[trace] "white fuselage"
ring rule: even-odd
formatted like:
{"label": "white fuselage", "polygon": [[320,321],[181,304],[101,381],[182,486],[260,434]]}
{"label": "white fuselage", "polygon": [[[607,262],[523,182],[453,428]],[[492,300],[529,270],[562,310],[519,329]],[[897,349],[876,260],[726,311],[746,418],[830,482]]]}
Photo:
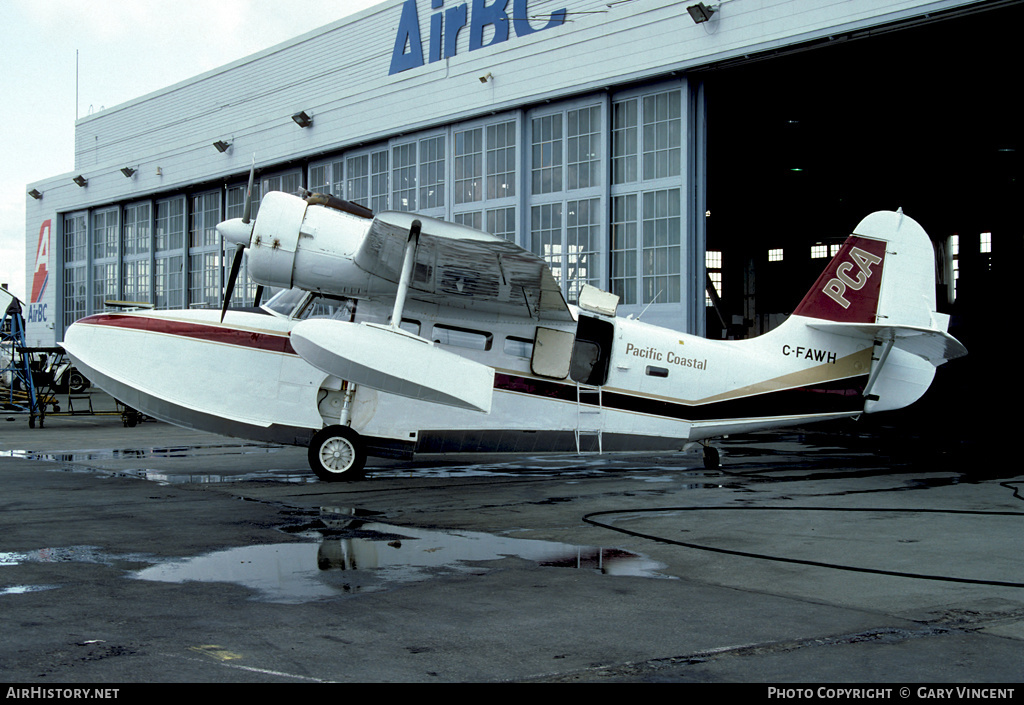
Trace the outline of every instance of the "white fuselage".
{"label": "white fuselage", "polygon": [[[802,325],[786,325],[770,334],[747,341],[713,341],[632,320],[576,311],[578,321],[552,324],[523,317],[506,317],[409,301],[402,327],[495,371],[493,399],[489,413],[401,397],[361,385],[354,387],[313,367],[292,350],[288,333],[300,320],[286,316],[229,311],[222,324],[216,311],[199,310],[100,314],[81,320],[69,330],[64,346],[89,379],[128,405],[170,423],[256,440],[303,444],[323,425],[347,422],[367,440],[370,454],[401,455],[418,452],[493,451],[524,452],[604,450],[678,449],[691,441],[727,434],[860,414],[863,410],[862,388],[872,365],[872,344],[863,340],[822,334]],[[389,306],[364,299],[357,304],[353,320],[382,323],[390,312]],[[533,354],[542,339],[548,359]],[[557,332],[552,339],[538,333],[538,328]]]}

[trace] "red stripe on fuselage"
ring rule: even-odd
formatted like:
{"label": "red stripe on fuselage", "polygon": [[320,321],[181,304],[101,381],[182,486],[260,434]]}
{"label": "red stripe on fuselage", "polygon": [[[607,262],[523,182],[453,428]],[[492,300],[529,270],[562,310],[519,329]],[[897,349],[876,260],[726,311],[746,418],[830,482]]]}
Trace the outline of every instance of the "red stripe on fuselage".
{"label": "red stripe on fuselage", "polygon": [[288,334],[275,334],[247,329],[239,329],[194,322],[143,316],[116,314],[97,314],[80,320],[80,324],[131,329],[200,340],[292,355],[297,355],[290,343]]}

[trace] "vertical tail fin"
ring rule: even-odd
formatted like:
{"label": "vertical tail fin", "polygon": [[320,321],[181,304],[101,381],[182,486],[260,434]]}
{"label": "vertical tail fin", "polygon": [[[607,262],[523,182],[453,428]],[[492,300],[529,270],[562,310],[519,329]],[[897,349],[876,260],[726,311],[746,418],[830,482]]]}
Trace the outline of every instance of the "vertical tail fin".
{"label": "vertical tail fin", "polygon": [[865,412],[904,407],[920,397],[931,383],[935,367],[949,360],[966,354],[966,349],[947,332],[949,317],[936,311],[935,284],[935,257],[930,238],[919,223],[899,212],[875,212],[862,220],[795,310],[793,320],[802,317],[806,326],[821,333],[874,341],[877,353],[864,394],[867,399]]}
{"label": "vertical tail fin", "polygon": [[871,214],[862,220],[794,312],[797,315],[837,322],[920,326],[935,328],[935,255],[931,241],[924,229],[915,221],[901,213],[884,211]]}

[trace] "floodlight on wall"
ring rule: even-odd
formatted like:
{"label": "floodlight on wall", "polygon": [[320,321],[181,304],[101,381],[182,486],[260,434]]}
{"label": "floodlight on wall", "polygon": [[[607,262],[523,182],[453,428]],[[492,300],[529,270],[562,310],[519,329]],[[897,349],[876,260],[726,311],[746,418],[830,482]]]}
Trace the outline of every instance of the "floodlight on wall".
{"label": "floodlight on wall", "polygon": [[695,23],[699,24],[709,21],[716,10],[702,2],[687,7],[687,11]]}
{"label": "floodlight on wall", "polygon": [[231,143],[220,140],[217,141],[212,144],[220,153],[224,153],[231,145]]}
{"label": "floodlight on wall", "polygon": [[137,170],[134,168],[126,166],[120,169],[121,173],[127,178],[131,178],[135,174]]}
{"label": "floodlight on wall", "polygon": [[42,197],[42,193],[40,192],[36,189],[31,189],[33,190],[28,191],[28,195],[37,200],[40,200]]}
{"label": "floodlight on wall", "polygon": [[491,80],[493,80],[493,76],[492,73],[488,72],[487,74],[479,77],[479,81],[482,83],[486,83]]}
{"label": "floodlight on wall", "polygon": [[86,187],[89,181],[82,175],[78,175],[72,179],[79,187]]}
{"label": "floodlight on wall", "polygon": [[307,128],[312,126],[313,122],[312,117],[304,111],[298,113],[291,116],[292,120],[301,128]]}

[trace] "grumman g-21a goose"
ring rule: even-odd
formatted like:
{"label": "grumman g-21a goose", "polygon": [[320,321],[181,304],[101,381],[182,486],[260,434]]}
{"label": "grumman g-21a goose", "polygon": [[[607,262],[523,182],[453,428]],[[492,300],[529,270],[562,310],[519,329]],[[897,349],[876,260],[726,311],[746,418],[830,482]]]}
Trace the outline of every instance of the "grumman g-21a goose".
{"label": "grumman g-21a goose", "polygon": [[[307,446],[311,469],[324,481],[359,479],[368,455],[406,457],[427,453],[672,451],[704,443],[706,464],[718,463],[710,438],[902,408],[920,398],[932,382],[936,366],[967,352],[948,332],[948,316],[935,312],[934,249],[921,225],[900,212],[876,212],[862,220],[784,324],[758,338],[736,341],[709,340],[616,314],[617,297],[592,287],[582,287],[576,305],[567,305],[546,260],[509,241],[461,226],[399,211],[371,215],[342,201],[270,192],[252,221],[248,202],[243,217],[219,224],[218,230],[236,249],[222,310],[107,312],[80,319],[68,329],[63,346],[90,381],[127,405],[165,422],[245,439]],[[285,289],[257,313],[227,309],[241,256],[247,250],[249,276],[260,285]]]}

